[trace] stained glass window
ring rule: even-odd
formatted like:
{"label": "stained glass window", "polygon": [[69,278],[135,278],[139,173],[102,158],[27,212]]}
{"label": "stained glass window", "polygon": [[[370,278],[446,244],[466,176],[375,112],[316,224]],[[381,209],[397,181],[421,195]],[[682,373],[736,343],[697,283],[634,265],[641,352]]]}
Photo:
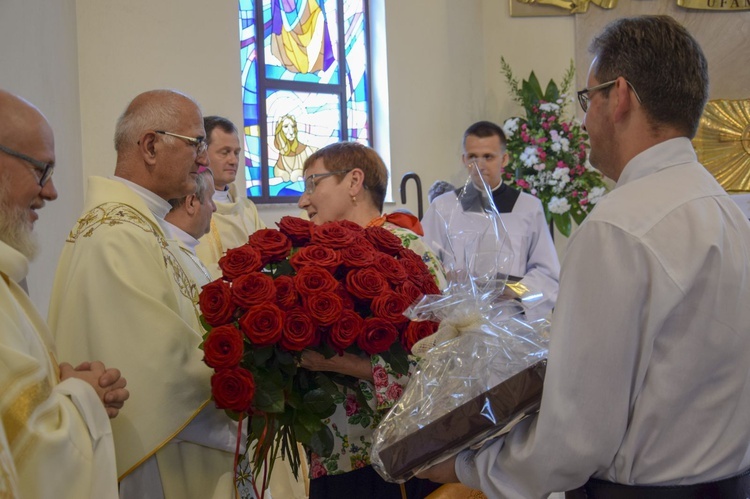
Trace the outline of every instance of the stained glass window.
{"label": "stained glass window", "polygon": [[371,146],[370,87],[368,76],[368,28],[366,0],[239,0],[239,21],[242,71],[241,75],[244,122],[245,168],[248,196],[260,203],[294,203],[304,190],[302,167],[305,159],[314,151],[326,145],[343,140],[355,140]]}

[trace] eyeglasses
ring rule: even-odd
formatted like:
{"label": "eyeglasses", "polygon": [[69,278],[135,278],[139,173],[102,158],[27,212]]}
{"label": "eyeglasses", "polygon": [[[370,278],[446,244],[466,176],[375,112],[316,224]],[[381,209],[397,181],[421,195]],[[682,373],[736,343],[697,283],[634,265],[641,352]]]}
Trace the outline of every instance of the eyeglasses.
{"label": "eyeglasses", "polygon": [[[587,111],[590,99],[590,94],[592,91],[605,89],[615,84],[617,79],[588,88],[586,88],[577,92],[578,101],[585,114]],[[625,80],[628,85],[635,95],[639,103],[642,102],[635,88],[629,81]]]}
{"label": "eyeglasses", "polygon": [[35,174],[39,180],[39,186],[42,187],[46,184],[51,177],[54,171],[54,163],[46,163],[32,158],[26,155],[13,150],[4,146],[0,145],[0,150],[11,156],[21,159],[31,164],[34,168]]}
{"label": "eyeglasses", "polygon": [[155,133],[166,135],[179,138],[185,140],[190,144],[195,147],[199,156],[205,153],[207,149],[207,144],[204,137],[192,137],[181,135],[174,133],[166,131],[160,130],[155,130]]}
{"label": "eyeglasses", "polygon": [[317,182],[315,182],[315,178],[320,179],[330,176],[335,175],[342,175],[347,174],[353,170],[351,169],[338,171],[314,174],[310,175],[304,179],[305,187],[305,194],[310,195],[314,192]]}

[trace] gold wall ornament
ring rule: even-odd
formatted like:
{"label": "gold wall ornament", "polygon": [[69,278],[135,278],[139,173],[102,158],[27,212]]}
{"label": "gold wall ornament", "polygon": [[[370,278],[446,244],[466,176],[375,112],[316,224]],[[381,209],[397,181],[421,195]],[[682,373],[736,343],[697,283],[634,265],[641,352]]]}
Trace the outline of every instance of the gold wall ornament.
{"label": "gold wall ornament", "polygon": [[750,192],[750,99],[743,100],[712,100],[707,103],[700,121],[699,129],[693,141],[699,160],[717,180],[727,192]]}
{"label": "gold wall ornament", "polygon": [[594,4],[604,9],[611,9],[617,6],[617,0],[510,0],[510,14],[512,17],[545,16],[554,16],[578,14],[587,12],[590,4]]}
{"label": "gold wall ornament", "polygon": [[678,6],[688,9],[705,10],[733,11],[746,10],[750,10],[750,0],[676,0]]}

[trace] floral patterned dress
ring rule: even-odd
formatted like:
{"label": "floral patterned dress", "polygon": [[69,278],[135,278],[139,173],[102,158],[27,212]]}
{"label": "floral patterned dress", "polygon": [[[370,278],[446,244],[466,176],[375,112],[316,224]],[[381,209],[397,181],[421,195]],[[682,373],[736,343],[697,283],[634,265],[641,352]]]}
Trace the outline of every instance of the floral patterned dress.
{"label": "floral patterned dress", "polygon": [[[361,407],[353,389],[339,385],[339,389],[345,394],[345,399],[337,406],[336,411],[329,419],[328,423],[334,436],[334,450],[330,457],[323,458],[312,452],[310,456],[310,478],[315,479],[323,476],[341,474],[368,466],[373,433],[382,418],[401,396],[410,376],[396,373],[380,355],[372,355],[371,362],[374,382],[360,380],[359,385],[367,401],[368,408]],[[401,239],[403,246],[421,255],[440,289],[445,288],[446,278],[442,266],[433,252],[414,232],[386,221],[383,226]],[[415,360],[409,361],[415,366]]]}

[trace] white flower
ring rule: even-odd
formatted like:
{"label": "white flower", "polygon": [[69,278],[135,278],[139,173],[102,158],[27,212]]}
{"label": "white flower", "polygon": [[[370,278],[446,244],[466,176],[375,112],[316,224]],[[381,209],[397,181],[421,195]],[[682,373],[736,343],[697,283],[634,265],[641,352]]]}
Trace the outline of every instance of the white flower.
{"label": "white flower", "polygon": [[532,188],[530,192],[531,192],[532,195],[536,195],[537,193],[537,189],[533,188]]}
{"label": "white flower", "polygon": [[526,167],[532,167],[538,163],[537,148],[533,146],[527,146],[524,151],[518,158],[523,162]]}
{"label": "white flower", "polygon": [[568,167],[564,167],[562,168],[556,168],[553,173],[553,178],[558,180],[561,186],[567,185],[570,181],[569,171],[570,171]]}
{"label": "white flower", "polygon": [[596,204],[606,192],[606,188],[597,186],[591,189],[588,194],[588,201],[592,204]]}
{"label": "white flower", "polygon": [[548,208],[550,212],[557,214],[563,214],[569,211],[571,207],[567,199],[565,198],[560,198],[553,196],[550,200],[548,204]]}
{"label": "white flower", "polygon": [[566,138],[561,138],[560,141],[560,143],[564,152],[568,152],[570,143],[568,139]]}
{"label": "white flower", "polygon": [[542,172],[541,171],[545,170],[546,166],[546,165],[542,163],[538,163],[533,166],[534,170],[538,171]]}
{"label": "white flower", "polygon": [[503,126],[503,130],[507,138],[510,139],[518,128],[518,124],[519,118],[512,118],[507,120],[506,120]]}
{"label": "white flower", "polygon": [[551,146],[551,150],[555,152],[560,152],[561,148],[562,150],[562,144],[561,146],[560,142],[553,142]]}
{"label": "white flower", "polygon": [[561,138],[557,130],[553,129],[549,131],[550,136],[550,140],[551,139],[553,143],[558,143],[562,139]]}
{"label": "white flower", "polygon": [[560,106],[554,103],[550,103],[548,102],[540,105],[539,108],[541,111],[550,112],[555,112],[559,110]]}

